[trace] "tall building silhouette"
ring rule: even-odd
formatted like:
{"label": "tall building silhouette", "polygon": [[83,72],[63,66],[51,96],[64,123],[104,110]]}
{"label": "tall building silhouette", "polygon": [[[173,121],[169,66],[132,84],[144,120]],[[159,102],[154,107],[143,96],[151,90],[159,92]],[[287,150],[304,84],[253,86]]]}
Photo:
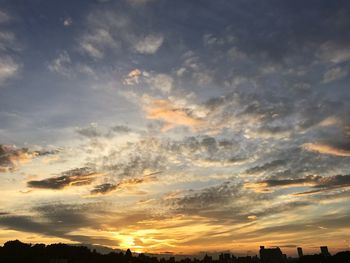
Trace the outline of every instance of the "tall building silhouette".
{"label": "tall building silhouette", "polygon": [[328,247],[326,246],[321,246],[320,249],[321,250],[321,254],[326,257],[330,256],[330,254],[328,250]]}
{"label": "tall building silhouette", "polygon": [[221,253],[219,256],[219,263],[231,263],[232,261],[231,254],[227,253]]}
{"label": "tall building silhouette", "polygon": [[301,247],[298,247],[297,250],[299,258],[303,257],[303,251]]}
{"label": "tall building silhouette", "polygon": [[282,253],[279,247],[273,248],[265,248],[264,246],[260,246],[260,257],[261,263],[283,263],[285,262],[285,258]]}
{"label": "tall building silhouette", "polygon": [[212,257],[213,256],[209,256],[206,254],[203,259],[203,263],[212,263],[213,262]]}

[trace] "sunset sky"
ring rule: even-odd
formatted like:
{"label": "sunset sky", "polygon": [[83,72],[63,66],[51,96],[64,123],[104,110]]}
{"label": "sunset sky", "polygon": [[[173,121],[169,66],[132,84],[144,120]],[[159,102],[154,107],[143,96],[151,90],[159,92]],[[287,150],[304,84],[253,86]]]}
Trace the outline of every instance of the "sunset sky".
{"label": "sunset sky", "polygon": [[302,246],[305,253],[316,253],[321,245],[328,245],[331,253],[350,248],[350,1],[307,0],[62,0],[0,0],[0,244],[13,239],[34,243],[53,243],[57,242],[94,244],[140,252],[189,254],[204,251],[231,251],[235,253],[256,253],[260,245],[281,247],[282,251],[294,256],[297,246]]}

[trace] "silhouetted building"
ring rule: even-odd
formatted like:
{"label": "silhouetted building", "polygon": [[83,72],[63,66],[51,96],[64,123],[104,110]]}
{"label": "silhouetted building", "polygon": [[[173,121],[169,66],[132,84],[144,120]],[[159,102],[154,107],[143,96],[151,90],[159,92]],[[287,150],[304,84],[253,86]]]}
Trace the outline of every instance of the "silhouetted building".
{"label": "silhouetted building", "polygon": [[297,250],[299,258],[303,257],[303,251],[301,247],[298,247]]}
{"label": "silhouetted building", "polygon": [[282,253],[279,247],[275,248],[265,248],[264,246],[260,246],[260,259],[262,263],[283,263],[285,262],[285,258]]}
{"label": "silhouetted building", "polygon": [[252,260],[251,256],[248,256],[244,257],[238,257],[236,262],[239,263],[251,263],[252,261]]}
{"label": "silhouetted building", "polygon": [[326,246],[322,246],[320,247],[321,253],[322,255],[326,257],[329,257],[330,255],[329,250],[328,252],[328,247]]}
{"label": "silhouetted building", "polygon": [[69,261],[66,259],[62,259],[54,258],[56,259],[52,259],[51,258],[50,263],[66,263]]}
{"label": "silhouetted building", "polygon": [[227,253],[221,253],[219,256],[219,263],[231,263],[232,261],[231,254]]}
{"label": "silhouetted building", "polygon": [[212,256],[209,256],[206,254],[203,259],[203,263],[212,263],[213,259],[212,261]]}

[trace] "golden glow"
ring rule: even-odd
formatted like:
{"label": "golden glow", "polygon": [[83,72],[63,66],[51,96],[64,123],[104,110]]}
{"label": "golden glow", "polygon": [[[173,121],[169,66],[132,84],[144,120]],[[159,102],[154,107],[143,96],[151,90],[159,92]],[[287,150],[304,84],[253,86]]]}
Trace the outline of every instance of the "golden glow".
{"label": "golden glow", "polygon": [[305,143],[307,144],[303,144],[302,146],[305,150],[310,151],[316,152],[321,154],[325,154],[339,156],[350,157],[350,150],[342,149],[337,148],[333,146],[321,143]]}
{"label": "golden glow", "polygon": [[183,108],[177,106],[173,104],[170,100],[162,99],[152,99],[148,105],[144,109],[146,113],[146,117],[149,119],[156,119],[161,120],[165,122],[165,124],[162,129],[164,132],[173,128],[177,126],[185,126],[189,127],[194,130],[202,127],[205,123],[202,119],[196,118],[192,116]]}

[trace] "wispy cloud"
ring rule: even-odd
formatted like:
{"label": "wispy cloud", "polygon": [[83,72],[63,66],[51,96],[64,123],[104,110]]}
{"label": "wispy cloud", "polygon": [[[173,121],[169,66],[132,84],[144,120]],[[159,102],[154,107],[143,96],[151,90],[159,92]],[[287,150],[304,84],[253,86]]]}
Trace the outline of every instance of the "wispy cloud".
{"label": "wispy cloud", "polygon": [[326,83],[327,83],[341,79],[347,76],[348,73],[347,70],[344,69],[340,67],[330,68],[327,72],[326,71],[323,77],[323,82]]}
{"label": "wispy cloud", "polygon": [[20,68],[20,65],[14,61],[11,57],[2,57],[0,60],[0,83],[1,83],[10,78],[16,75]]}
{"label": "wispy cloud", "polygon": [[301,186],[310,188],[309,190],[302,192],[297,192],[293,195],[302,195],[319,193],[334,190],[350,187],[350,175],[338,175],[328,176],[310,175],[305,177],[300,178],[284,179],[268,179],[256,182],[257,183],[246,183],[245,186],[246,187],[253,190],[257,192],[271,192],[275,188],[286,188],[299,187]]}
{"label": "wispy cloud", "polygon": [[9,21],[11,19],[10,15],[8,15],[5,11],[1,10],[0,11],[0,23],[4,23]]}
{"label": "wispy cloud", "polygon": [[204,126],[205,122],[202,118],[194,116],[193,115],[190,109],[175,104],[169,100],[160,99],[156,99],[150,98],[147,105],[143,106],[146,114],[146,118],[151,119],[160,120],[164,122],[164,125],[162,129],[164,131],[175,128],[177,126],[185,126],[190,128],[194,130],[198,129]]}
{"label": "wispy cloud", "polygon": [[305,143],[307,144],[303,144],[302,146],[305,150],[315,152],[317,153],[331,155],[345,157],[350,157],[350,149],[348,149],[348,147],[343,148],[341,147],[337,147],[337,146],[325,143]]}
{"label": "wispy cloud", "polygon": [[120,182],[116,184],[110,183],[106,183],[95,186],[93,190],[91,190],[91,194],[93,195],[100,194],[105,194],[109,193],[118,189],[121,190],[133,187],[134,186],[144,183],[153,182],[157,180],[157,179],[156,175],[160,173],[161,172],[154,172],[156,173],[147,174],[141,177],[126,179],[121,180]]}
{"label": "wispy cloud", "polygon": [[70,76],[73,73],[71,69],[71,60],[69,54],[65,51],[64,51],[55,59],[52,62],[48,67],[50,71],[58,73],[66,76]]}
{"label": "wispy cloud", "polygon": [[30,149],[24,148],[19,148],[19,150],[16,146],[12,145],[0,145],[0,172],[12,172],[14,171],[20,166],[31,161],[34,158],[40,155],[46,155],[46,153],[45,152],[33,151],[28,150]]}
{"label": "wispy cloud", "polygon": [[140,38],[134,45],[135,50],[140,53],[143,54],[152,54],[156,53],[163,43],[164,39],[163,37],[158,35],[154,35],[150,34],[143,38]]}
{"label": "wispy cloud", "polygon": [[83,52],[87,53],[89,55],[94,58],[99,59],[103,58],[105,54],[105,49],[112,49],[117,48],[119,47],[119,43],[115,40],[107,30],[103,29],[97,29],[93,32],[85,35],[80,39],[80,46]]}

